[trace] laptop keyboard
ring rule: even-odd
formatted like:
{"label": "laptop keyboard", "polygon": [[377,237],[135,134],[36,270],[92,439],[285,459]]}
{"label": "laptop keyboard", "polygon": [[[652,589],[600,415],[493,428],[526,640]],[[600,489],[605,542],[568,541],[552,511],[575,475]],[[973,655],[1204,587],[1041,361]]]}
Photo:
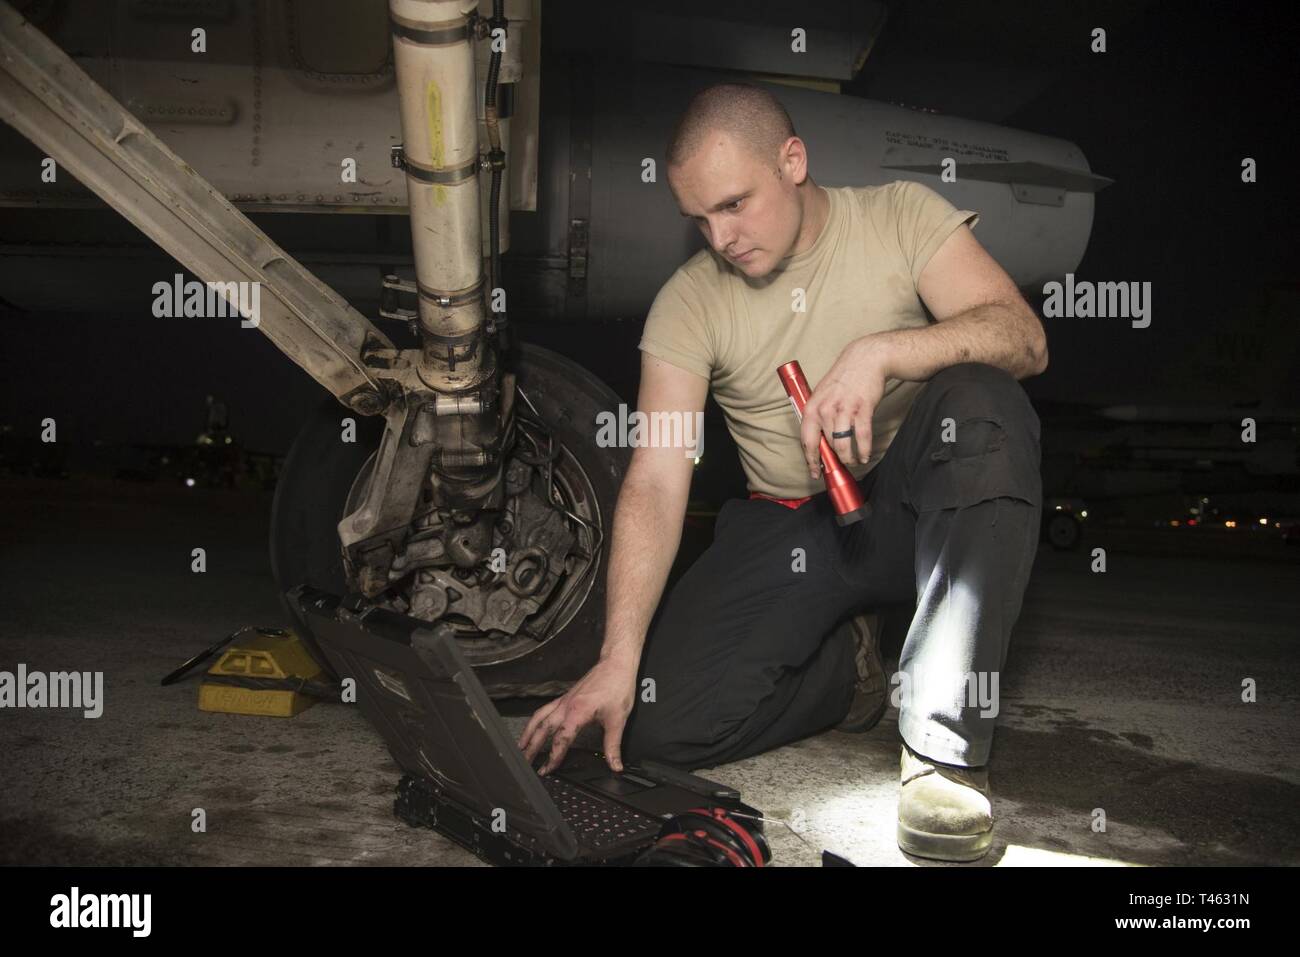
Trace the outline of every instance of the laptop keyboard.
{"label": "laptop keyboard", "polygon": [[634,811],[612,801],[599,799],[553,775],[548,775],[540,779],[564,819],[577,833],[583,843],[597,849],[610,846],[628,839],[655,836],[662,823],[653,817]]}

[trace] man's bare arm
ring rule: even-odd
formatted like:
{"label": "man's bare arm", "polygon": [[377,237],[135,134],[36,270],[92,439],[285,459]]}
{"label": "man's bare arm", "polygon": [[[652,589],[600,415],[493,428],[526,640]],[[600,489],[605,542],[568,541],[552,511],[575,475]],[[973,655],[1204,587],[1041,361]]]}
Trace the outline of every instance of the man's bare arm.
{"label": "man's bare arm", "polygon": [[[924,382],[943,369],[964,362],[981,362],[1001,368],[1020,379],[1043,372],[1048,363],[1048,352],[1042,324],[1005,271],[984,249],[966,225],[959,226],[932,256],[918,278],[917,293],[937,321],[925,327],[873,333],[850,342],[815,389],[806,405],[801,425],[801,441],[811,478],[820,476],[819,434],[824,434],[843,463],[864,463],[869,459],[872,442],[872,416],[883,395],[887,379]],[[850,432],[852,436],[835,439],[833,432]]]}
{"label": "man's bare arm", "polygon": [[889,331],[871,336],[870,341],[858,340],[860,351],[873,353],[870,360],[879,364],[885,377],[908,381],[926,381],[943,369],[965,362],[978,362],[1004,369],[1019,380],[1042,372],[1046,364],[1045,346],[1040,354],[1033,344],[1032,332],[1019,307],[1011,303],[988,303],[973,307],[944,322],[915,329]]}
{"label": "man's bare arm", "polygon": [[[615,772],[622,771],[621,736],[634,704],[635,679],[645,638],[680,543],[681,529],[697,450],[664,444],[635,447],[631,464],[620,491],[613,523],[607,579],[607,611],[604,642],[599,661],[565,694],[538,709],[529,720],[517,743],[530,762],[550,740],[550,754],[538,772],[545,775],[560,765],[580,729],[595,720],[603,724],[606,761]],[[643,352],[638,411],[652,417],[655,412],[678,412],[678,423],[701,424],[708,383],[706,378],[685,371]],[[702,438],[700,431],[681,429],[678,436],[694,447]]]}
{"label": "man's bare arm", "polygon": [[858,341],[877,355],[887,377],[911,381],[925,381],[944,368],[964,362],[981,362],[1001,368],[1021,379],[1044,372],[1049,358],[1043,325],[1002,267],[990,256],[965,224],[957,228],[933,255],[919,276],[916,291],[937,322],[924,328],[883,332]]}
{"label": "man's bare arm", "polygon": [[613,661],[633,671],[637,668],[650,622],[660,599],[680,543],[684,502],[679,506],[672,495],[648,482],[623,482],[615,512],[607,585],[605,638],[600,655],[601,659]]}
{"label": "man's bare arm", "polygon": [[[649,626],[660,599],[678,549],[694,465],[693,458],[684,447],[642,446],[634,450],[632,463],[622,485],[615,510],[607,582],[607,610],[602,659],[612,660],[636,670]],[[707,380],[643,352],[638,410],[649,415],[656,412],[681,412],[684,419],[701,417],[708,388]]]}

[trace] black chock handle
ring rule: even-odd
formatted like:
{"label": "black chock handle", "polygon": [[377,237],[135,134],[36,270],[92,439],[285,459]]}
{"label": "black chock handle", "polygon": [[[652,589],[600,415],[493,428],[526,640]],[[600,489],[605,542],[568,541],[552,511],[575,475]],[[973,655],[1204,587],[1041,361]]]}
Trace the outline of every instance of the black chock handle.
{"label": "black chock handle", "polygon": [[162,679],[160,685],[166,686],[174,683],[200,664],[208,660],[220,650],[244,633],[255,630],[261,634],[273,637],[283,637],[288,635],[287,631],[283,629],[264,628],[248,625],[238,629],[223,639],[215,643],[192,657]]}

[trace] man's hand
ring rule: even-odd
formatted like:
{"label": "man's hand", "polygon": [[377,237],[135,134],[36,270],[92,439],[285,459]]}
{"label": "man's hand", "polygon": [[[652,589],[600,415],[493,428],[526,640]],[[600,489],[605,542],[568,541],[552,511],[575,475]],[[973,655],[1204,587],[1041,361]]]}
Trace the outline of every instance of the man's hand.
{"label": "man's hand", "polygon": [[[841,462],[847,464],[862,464],[869,460],[871,452],[873,414],[884,393],[886,375],[883,356],[871,347],[873,336],[868,335],[849,343],[809,397],[802,416],[801,441],[811,476],[818,479],[820,472],[819,438],[823,431]],[[843,432],[852,429],[852,437],[832,438],[832,432]],[[859,457],[854,458],[852,448],[855,439]]]}
{"label": "man's hand", "polygon": [[604,750],[607,762],[613,771],[622,772],[621,739],[626,722],[634,704],[637,664],[617,659],[602,659],[564,694],[536,711],[531,718],[517,742],[531,764],[537,753],[552,739],[550,755],[538,774],[545,775],[560,765],[578,732],[595,719],[604,727]]}

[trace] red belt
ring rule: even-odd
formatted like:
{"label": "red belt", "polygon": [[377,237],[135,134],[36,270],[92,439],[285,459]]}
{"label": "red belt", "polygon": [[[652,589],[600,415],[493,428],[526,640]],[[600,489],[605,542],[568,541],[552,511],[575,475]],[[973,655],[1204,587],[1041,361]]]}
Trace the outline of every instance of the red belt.
{"label": "red belt", "polygon": [[811,496],[793,499],[785,499],[773,497],[759,492],[751,492],[749,499],[761,498],[778,503],[792,509],[797,509],[803,504],[810,500]]}

